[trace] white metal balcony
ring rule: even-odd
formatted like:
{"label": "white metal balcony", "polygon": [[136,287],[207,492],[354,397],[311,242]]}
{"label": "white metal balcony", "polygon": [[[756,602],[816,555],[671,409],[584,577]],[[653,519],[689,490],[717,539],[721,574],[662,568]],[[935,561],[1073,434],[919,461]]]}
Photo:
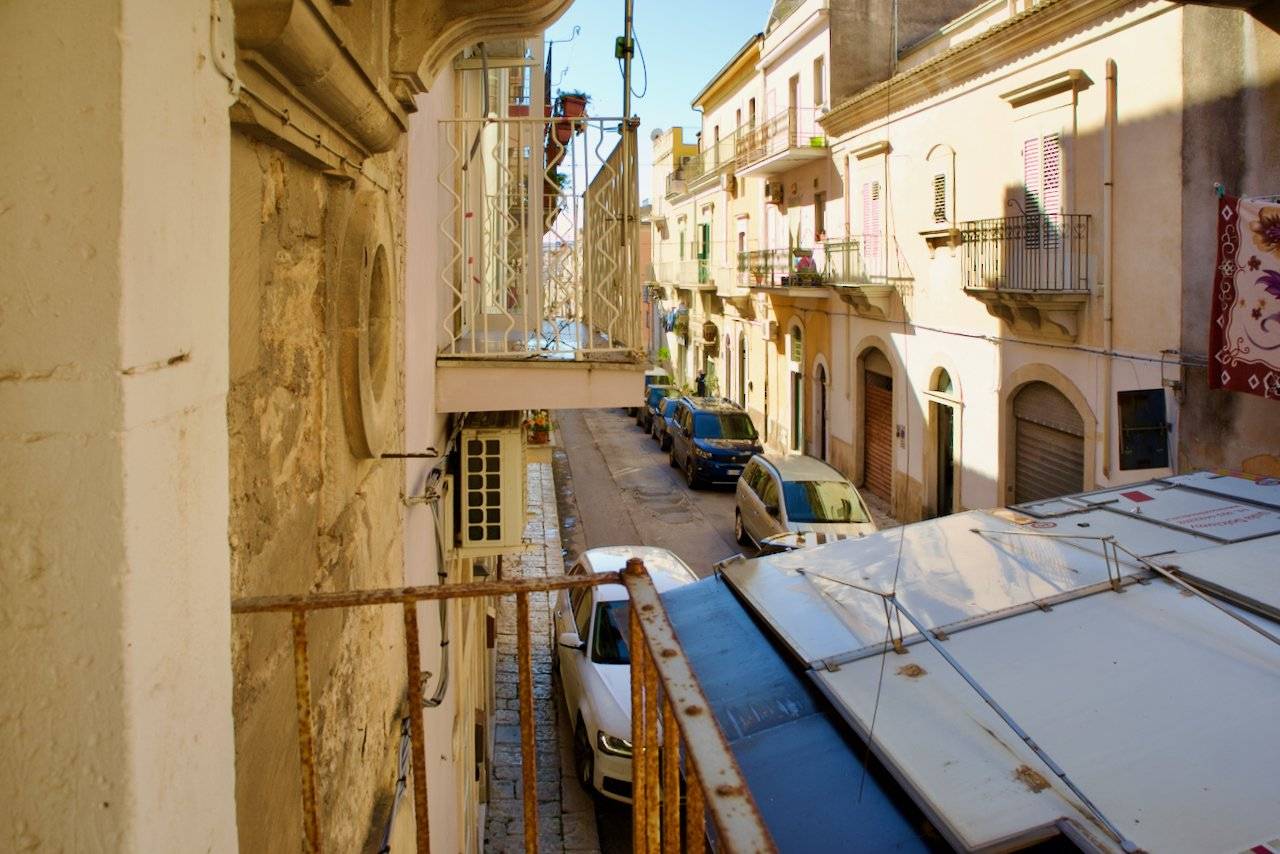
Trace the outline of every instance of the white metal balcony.
{"label": "white metal balcony", "polygon": [[439,225],[441,252],[440,277],[447,296],[437,357],[437,407],[441,411],[632,405],[641,392],[643,366],[638,259],[638,201],[634,128],[625,133],[622,119],[551,117],[547,118],[463,119],[440,121],[442,210]]}
{"label": "white metal balcony", "polygon": [[831,157],[826,134],[817,120],[817,111],[811,108],[791,108],[782,111],[759,126],[736,135],[735,169],[738,176],[771,176],[780,174],[809,162]]}

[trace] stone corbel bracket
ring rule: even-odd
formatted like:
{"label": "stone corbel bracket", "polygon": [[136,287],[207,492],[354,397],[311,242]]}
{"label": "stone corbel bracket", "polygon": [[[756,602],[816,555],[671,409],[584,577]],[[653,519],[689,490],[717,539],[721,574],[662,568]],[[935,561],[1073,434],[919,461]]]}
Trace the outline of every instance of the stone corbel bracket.
{"label": "stone corbel bracket", "polygon": [[1088,291],[1030,291],[1022,292],[989,288],[965,288],[965,293],[983,303],[989,314],[1002,320],[1010,331],[1018,335],[1074,342],[1078,337],[1080,315],[1088,301]]}
{"label": "stone corbel bracket", "polygon": [[835,290],[840,300],[851,307],[855,313],[862,317],[883,320],[889,319],[894,295],[897,289],[891,284],[856,284],[852,285],[836,285]]}
{"label": "stone corbel bracket", "polygon": [[337,169],[344,158],[355,162],[392,149],[406,131],[416,95],[427,90],[442,67],[464,48],[483,39],[535,36],[567,10],[572,0],[361,0],[382,6],[390,25],[380,44],[365,52],[386,59],[374,60],[352,49],[356,42],[328,0],[233,0],[238,72],[246,87],[232,116],[240,124],[257,126],[260,134],[276,137],[305,157]]}
{"label": "stone corbel bracket", "polygon": [[390,0],[393,9],[390,47],[391,71],[396,83],[396,97],[404,104],[411,105],[413,96],[428,90],[439,71],[462,49],[477,42],[499,37],[533,36],[545,30],[567,10],[573,0]]}
{"label": "stone corbel bracket", "polygon": [[[348,47],[352,40],[325,0],[234,0],[237,61],[258,74],[244,74],[247,83],[273,84],[277,94],[284,96],[275,108],[292,108],[292,112],[310,113],[353,149],[353,157],[389,151],[407,129],[407,114],[391,95],[389,87],[369,73]],[[254,100],[252,88],[248,100]]]}
{"label": "stone corbel bracket", "polygon": [[943,246],[950,247],[953,255],[956,248],[963,244],[963,234],[959,229],[949,226],[945,226],[940,228],[922,231],[919,233],[927,244],[930,258],[935,257],[936,250]]}

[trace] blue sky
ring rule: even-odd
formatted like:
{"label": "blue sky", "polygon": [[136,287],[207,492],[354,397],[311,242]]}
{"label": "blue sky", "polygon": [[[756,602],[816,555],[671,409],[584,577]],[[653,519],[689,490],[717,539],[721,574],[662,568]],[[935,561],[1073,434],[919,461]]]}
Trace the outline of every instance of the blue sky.
{"label": "blue sky", "polygon": [[[650,194],[651,156],[648,135],[655,128],[667,128],[675,125],[696,128],[700,125],[699,114],[690,108],[689,101],[753,34],[761,31],[772,2],[765,0],[634,0],[634,27],[648,70],[648,86],[645,92],[645,72],[637,56],[633,73],[634,89],[645,97],[633,100],[633,112],[640,117],[639,183],[642,200]],[[613,55],[614,39],[623,33],[624,0],[577,0],[547,34],[547,40],[560,41],[569,38],[575,25],[582,29],[573,43],[552,46],[552,91],[580,89],[593,97],[588,113],[600,116],[621,116],[623,95],[621,75]]]}

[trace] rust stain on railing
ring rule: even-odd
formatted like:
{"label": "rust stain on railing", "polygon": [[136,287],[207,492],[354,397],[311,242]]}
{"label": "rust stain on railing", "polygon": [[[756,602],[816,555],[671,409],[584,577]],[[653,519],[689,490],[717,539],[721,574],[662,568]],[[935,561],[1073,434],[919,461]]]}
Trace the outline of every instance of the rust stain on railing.
{"label": "rust stain on railing", "polygon": [[[631,559],[622,574],[631,604],[633,644],[631,648],[632,708],[645,711],[638,719],[633,710],[633,737],[642,736],[646,753],[652,748],[653,756],[644,756],[646,788],[651,770],[656,775],[657,734],[649,726],[656,728],[656,711],[663,698],[670,705],[681,740],[685,745],[686,773],[691,797],[687,807],[686,839],[700,830],[692,795],[695,789],[710,814],[720,842],[726,850],[759,852],[777,850],[758,808],[687,658],[682,653],[675,632],[641,560]],[[651,814],[655,804],[644,805],[645,832],[634,829],[635,852],[658,852],[662,843]],[[678,838],[681,829],[676,825],[660,829]],[[635,808],[634,824],[642,824],[641,808]],[[633,757],[633,782],[639,765],[636,753]]]}
{"label": "rust stain on railing", "polygon": [[[632,558],[623,572],[342,592],[244,598],[232,601],[232,614],[287,613],[291,614],[302,796],[302,822],[305,850],[317,854],[321,851],[319,802],[307,637],[307,612],[320,610],[398,604],[402,606],[405,637],[416,846],[419,854],[430,852],[420,647],[417,604],[425,601],[515,595],[517,609],[518,686],[525,849],[532,853],[538,850],[537,769],[529,594],[624,583],[631,599],[630,618],[633,810],[633,846],[635,853],[682,851],[703,854],[706,816],[709,812],[721,847],[728,851],[771,851],[775,848],[752,796],[675,635],[642,561]],[[686,796],[685,819],[681,827],[679,798],[682,782]]]}

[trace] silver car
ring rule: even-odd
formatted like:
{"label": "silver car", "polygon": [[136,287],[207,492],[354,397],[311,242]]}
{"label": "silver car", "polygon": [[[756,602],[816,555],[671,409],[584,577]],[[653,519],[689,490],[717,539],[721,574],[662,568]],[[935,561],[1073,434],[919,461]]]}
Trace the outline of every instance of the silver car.
{"label": "silver car", "polygon": [[738,543],[743,545],[760,544],[767,538],[790,533],[808,533],[836,539],[875,532],[877,528],[865,503],[855,487],[840,472],[821,460],[804,455],[774,456],[754,455],[736,485],[735,533]]}

